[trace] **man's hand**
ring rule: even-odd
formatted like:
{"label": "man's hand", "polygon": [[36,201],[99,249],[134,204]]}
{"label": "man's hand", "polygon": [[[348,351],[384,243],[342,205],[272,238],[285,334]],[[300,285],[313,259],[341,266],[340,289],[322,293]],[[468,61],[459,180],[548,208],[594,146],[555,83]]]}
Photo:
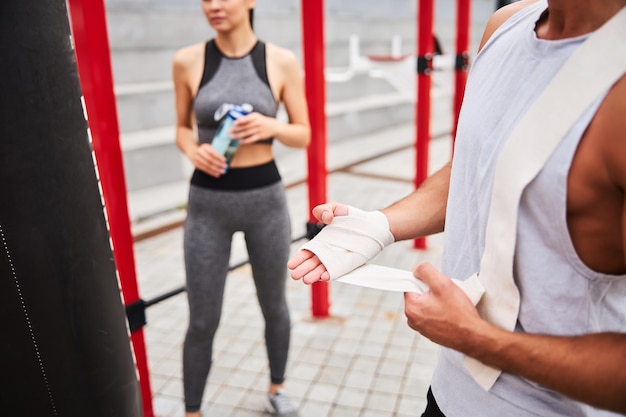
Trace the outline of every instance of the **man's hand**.
{"label": "man's hand", "polygon": [[332,203],[327,203],[314,207],[312,211],[313,215],[317,219],[322,223],[327,224],[331,223],[335,216],[342,216],[348,215],[349,210],[347,205],[339,203],[331,202]]}
{"label": "man's hand", "polygon": [[292,270],[290,276],[295,280],[302,279],[305,284],[311,284],[317,281],[330,281],[330,276],[328,272],[317,256],[307,250],[301,250],[293,256],[288,262],[287,267]]}
{"label": "man's hand", "polygon": [[[289,260],[287,265],[291,272],[291,277],[295,280],[302,279],[304,283],[309,284],[318,281],[328,281],[330,276],[326,269],[317,256],[307,250],[302,250],[297,253]],[[330,224],[335,216],[343,216],[348,215],[348,206],[338,203],[326,203],[317,206],[312,210],[313,216],[323,224]]]}
{"label": "man's hand", "polygon": [[405,312],[409,326],[434,342],[461,352],[488,365],[533,381],[542,386],[593,406],[618,412],[626,416],[626,367],[615,364],[623,364],[626,357],[626,333],[607,332],[570,336],[557,336],[512,332],[501,329],[481,319],[465,294],[446,276],[428,263],[415,267],[414,275],[429,286],[431,290],[421,295],[414,293],[405,293]]}
{"label": "man's hand", "polygon": [[474,332],[483,325],[489,325],[480,318],[476,309],[465,293],[448,277],[428,263],[423,263],[414,268],[414,276],[421,280],[429,286],[430,290],[422,295],[414,293],[405,293],[405,313],[409,327],[415,330],[435,343],[457,350],[462,351],[470,334]]}

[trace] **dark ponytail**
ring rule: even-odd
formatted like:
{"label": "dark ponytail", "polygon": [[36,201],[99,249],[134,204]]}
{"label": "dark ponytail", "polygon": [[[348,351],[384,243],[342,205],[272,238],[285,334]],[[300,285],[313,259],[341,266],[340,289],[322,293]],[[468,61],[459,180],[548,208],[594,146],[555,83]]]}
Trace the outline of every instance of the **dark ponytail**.
{"label": "dark ponytail", "polygon": [[254,29],[254,10],[252,7],[249,11],[249,19],[251,28]]}

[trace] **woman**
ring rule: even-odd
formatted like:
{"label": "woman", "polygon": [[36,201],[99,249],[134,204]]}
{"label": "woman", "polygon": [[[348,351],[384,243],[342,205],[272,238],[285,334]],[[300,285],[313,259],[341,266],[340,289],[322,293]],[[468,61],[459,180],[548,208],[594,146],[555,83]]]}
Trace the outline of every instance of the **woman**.
{"label": "woman", "polygon": [[[271,376],[268,393],[268,408],[279,416],[298,416],[297,411],[291,404],[283,386],[289,345],[290,321],[285,294],[286,266],[291,238],[290,223],[282,182],[273,158],[272,141],[277,140],[290,147],[306,147],[310,139],[310,130],[300,68],[294,54],[287,50],[258,40],[252,29],[252,17],[255,0],[202,0],[202,10],[217,36],[212,40],[183,48],[175,54],[173,65],[177,118],[176,141],[179,148],[195,166],[190,187],[187,218],[184,230],[184,246],[190,319],[183,350],[183,373],[186,417],[199,416],[203,393],[211,364],[213,339],[220,317],[233,233],[243,230],[259,301],[266,325],[265,336]],[[241,142],[230,164],[210,145],[218,124],[214,117],[217,110],[224,105],[252,105],[252,112],[236,121],[231,131],[231,137]],[[275,119],[280,102],[284,105],[289,119],[288,123]]]}

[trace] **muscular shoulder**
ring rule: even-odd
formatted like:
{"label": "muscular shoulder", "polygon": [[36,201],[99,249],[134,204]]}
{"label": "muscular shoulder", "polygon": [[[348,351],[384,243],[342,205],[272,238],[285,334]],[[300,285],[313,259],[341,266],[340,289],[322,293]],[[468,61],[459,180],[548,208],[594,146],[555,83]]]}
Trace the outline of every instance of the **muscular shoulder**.
{"label": "muscular shoulder", "polygon": [[479,50],[483,49],[482,48],[496,30],[507,20],[514,14],[528,6],[535,3],[540,0],[521,0],[510,4],[509,4],[497,10],[491,17],[486,25],[480,45]]}
{"label": "muscular shoulder", "polygon": [[626,75],[624,75],[611,89],[598,110],[594,119],[589,128],[589,133],[593,132],[599,140],[602,151],[602,156],[611,181],[621,189],[626,189],[626,118],[623,116],[626,115]]}

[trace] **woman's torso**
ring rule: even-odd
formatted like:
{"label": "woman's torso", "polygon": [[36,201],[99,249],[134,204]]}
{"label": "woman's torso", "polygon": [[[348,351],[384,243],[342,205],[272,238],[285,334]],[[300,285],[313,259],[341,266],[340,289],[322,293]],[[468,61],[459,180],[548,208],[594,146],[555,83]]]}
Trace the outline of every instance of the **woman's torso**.
{"label": "woman's torso", "polygon": [[[200,143],[211,143],[218,125],[214,117],[215,112],[222,104],[251,104],[253,111],[269,117],[276,117],[280,85],[280,74],[270,73],[273,69],[267,58],[267,45],[258,40],[249,52],[242,56],[230,57],[221,52],[217,46],[214,39],[198,47],[198,54],[202,54],[202,59],[197,60],[190,74],[189,84],[193,94],[193,111]],[[231,169],[261,165],[273,160],[271,145],[273,138],[268,138],[259,142],[240,146],[230,165]],[[274,89],[270,81],[270,76],[276,80]]]}

